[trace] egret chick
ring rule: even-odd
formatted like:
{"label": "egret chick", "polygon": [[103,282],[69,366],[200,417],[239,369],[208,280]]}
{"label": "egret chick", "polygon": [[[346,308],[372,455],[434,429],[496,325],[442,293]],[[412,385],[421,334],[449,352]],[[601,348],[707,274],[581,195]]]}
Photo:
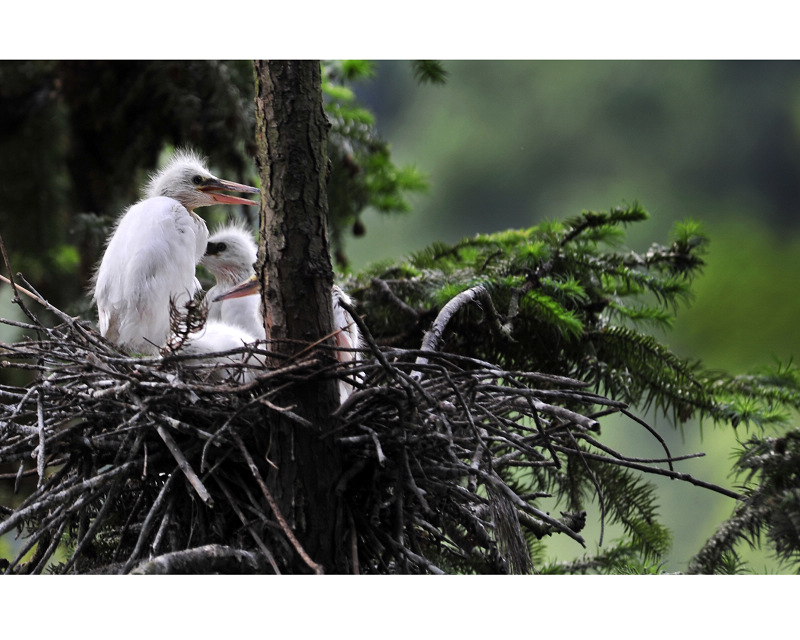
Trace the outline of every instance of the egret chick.
{"label": "egret chick", "polygon": [[253,380],[257,371],[266,367],[266,363],[261,357],[244,353],[217,356],[209,358],[209,354],[229,351],[240,348],[247,344],[255,343],[258,339],[255,335],[250,334],[241,327],[231,325],[225,322],[217,320],[208,320],[203,328],[198,332],[189,336],[180,349],[180,354],[202,356],[204,363],[211,362],[218,366],[210,371],[209,380],[223,381],[230,380],[244,384]]}
{"label": "egret chick", "polygon": [[[360,331],[350,313],[341,306],[341,301],[345,301],[348,305],[352,305],[352,299],[339,287],[333,284],[331,292],[334,328],[338,330],[334,337],[337,347],[344,349],[360,349],[362,341]],[[336,351],[336,357],[341,362],[355,362],[361,358],[361,353],[357,351]],[[342,404],[354,390],[353,386],[346,382],[340,381],[340,400]],[[356,377],[362,378],[358,373]]]}
{"label": "egret chick", "polygon": [[[351,304],[351,298],[339,287],[334,284],[331,290],[334,327],[336,331],[334,338],[336,346],[342,349],[361,349],[361,335],[359,329],[349,312],[340,305],[342,301]],[[260,284],[256,276],[252,275],[249,279],[215,298],[216,301],[227,301],[241,297],[250,296],[260,293]],[[343,363],[354,362],[361,359],[360,351],[354,351],[336,350],[336,358]],[[354,389],[351,384],[340,380],[339,384],[340,394],[340,402],[344,402]]]}
{"label": "egret chick", "polygon": [[201,287],[195,275],[195,267],[207,249],[208,231],[204,222],[193,210],[199,207],[217,204],[258,204],[249,200],[219,193],[224,190],[258,194],[257,188],[219,179],[210,173],[201,158],[189,151],[176,152],[165,168],[151,177],[142,200],[128,208],[120,217],[109,240],[103,257],[93,279],[94,297],[98,310],[98,322],[101,335],[130,352],[155,355],[167,339],[170,328],[170,299],[179,307]]}
{"label": "egret chick", "polygon": [[215,276],[216,283],[206,294],[209,320],[219,320],[231,325],[238,326],[251,334],[264,337],[264,326],[259,296],[248,296],[214,302],[215,298],[254,275],[254,266],[257,256],[257,246],[250,231],[242,224],[230,224],[217,228],[208,240],[206,251],[200,262]]}

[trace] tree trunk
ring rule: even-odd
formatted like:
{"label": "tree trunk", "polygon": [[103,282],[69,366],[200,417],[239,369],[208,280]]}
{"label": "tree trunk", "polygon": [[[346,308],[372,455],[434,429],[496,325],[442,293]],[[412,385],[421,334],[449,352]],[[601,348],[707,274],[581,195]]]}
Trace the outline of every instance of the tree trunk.
{"label": "tree trunk", "polygon": [[[329,126],[322,104],[320,64],[316,61],[259,61],[255,62],[258,163],[262,189],[259,260],[256,269],[260,279],[266,332],[270,339],[282,341],[271,346],[285,356],[293,356],[330,334],[332,325],[331,290],[333,279],[327,231],[327,137]],[[289,407],[312,426],[304,427],[295,419],[273,412],[270,417],[268,449],[263,452],[272,464],[265,467],[268,486],[282,514],[309,557],[327,573],[347,572],[349,567],[342,528],[342,511],[334,490],[342,464],[331,440],[319,437],[330,430],[330,414],[338,405],[338,388],[335,379],[310,381],[292,386],[276,399],[282,406]],[[317,568],[298,554],[288,570],[305,571]],[[334,362],[330,351],[318,350],[315,354],[323,361]]]}

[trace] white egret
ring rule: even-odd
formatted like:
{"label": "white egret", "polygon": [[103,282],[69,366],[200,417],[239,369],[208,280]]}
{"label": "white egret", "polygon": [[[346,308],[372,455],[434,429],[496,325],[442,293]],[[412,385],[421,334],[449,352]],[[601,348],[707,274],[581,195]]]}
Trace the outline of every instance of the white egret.
{"label": "white egret", "polygon": [[208,320],[221,321],[231,325],[240,327],[250,334],[263,337],[265,332],[263,319],[260,309],[260,298],[256,296],[247,296],[221,301],[214,301],[215,298],[254,275],[254,266],[257,256],[257,246],[250,231],[243,225],[234,223],[220,227],[209,237],[206,252],[200,262],[215,276],[216,284],[205,294],[208,305]]}
{"label": "white egret", "polygon": [[257,188],[219,179],[209,172],[201,158],[189,151],[182,151],[175,154],[165,168],[152,177],[146,189],[144,199],[133,205],[120,216],[93,281],[101,334],[128,351],[155,355],[168,337],[170,325],[169,308],[171,299],[179,307],[201,287],[195,276],[195,268],[206,249],[208,233],[205,223],[193,210],[198,207],[216,204],[258,204],[249,200],[219,193],[224,190],[258,194]]}
{"label": "white egret", "polygon": [[[351,298],[339,287],[334,284],[331,290],[334,327],[336,331],[334,338],[336,346],[343,350],[336,350],[336,356],[339,361],[345,363],[358,361],[361,357],[360,352],[352,350],[361,349],[361,335],[359,329],[349,312],[341,306],[341,300],[352,305]],[[260,284],[256,276],[252,275],[249,279],[215,298],[216,301],[226,301],[247,296],[251,296],[260,292]],[[354,389],[352,385],[340,380],[340,402],[344,402]]]}
{"label": "white egret", "polygon": [[[343,301],[352,306],[352,300],[339,286],[333,285],[331,291],[334,328],[338,330],[334,337],[336,345],[342,349],[360,349],[362,341],[360,331],[350,313],[341,306],[340,302]],[[361,351],[336,351],[336,357],[341,362],[354,362],[361,359]],[[353,386],[346,382],[340,380],[340,402],[344,402],[354,390]],[[362,378],[364,374],[356,374],[357,378]]]}
{"label": "white egret", "polygon": [[[255,335],[249,333],[241,327],[217,320],[208,320],[203,328],[189,336],[181,347],[180,354],[202,356],[204,363],[213,363],[217,366],[210,371],[208,378],[212,380],[221,381],[231,380],[235,382],[244,383],[253,380],[258,370],[266,367],[266,363],[262,357],[244,353],[215,356],[209,359],[209,354],[231,351],[256,342],[259,338]],[[246,364],[246,367],[238,366],[226,366]],[[263,341],[263,327],[260,334]]]}
{"label": "white egret", "polygon": [[[352,307],[352,300],[339,286],[333,285],[331,290],[332,296],[332,306],[334,317],[334,328],[342,330],[337,333],[336,342],[338,346],[345,349],[359,349],[361,346],[361,336],[360,331],[350,313],[341,306],[340,302],[343,301]],[[343,356],[341,360],[346,361],[357,360],[358,352],[340,352]]]}

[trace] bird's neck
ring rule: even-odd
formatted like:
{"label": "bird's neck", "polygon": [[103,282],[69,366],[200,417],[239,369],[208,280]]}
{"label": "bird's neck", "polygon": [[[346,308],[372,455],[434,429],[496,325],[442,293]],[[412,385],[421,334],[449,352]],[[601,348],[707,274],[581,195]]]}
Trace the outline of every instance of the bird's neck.
{"label": "bird's neck", "polygon": [[223,284],[227,287],[233,287],[247,280],[252,274],[252,270],[248,269],[241,270],[232,268],[228,269],[224,269],[219,273],[218,284]]}

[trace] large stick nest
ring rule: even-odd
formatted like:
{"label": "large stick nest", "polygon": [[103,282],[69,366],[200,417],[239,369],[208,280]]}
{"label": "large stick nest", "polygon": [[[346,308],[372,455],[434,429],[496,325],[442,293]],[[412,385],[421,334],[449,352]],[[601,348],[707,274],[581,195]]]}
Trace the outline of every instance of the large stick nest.
{"label": "large stick nest", "polygon": [[[0,385],[0,475],[17,490],[36,482],[15,507],[0,505],[0,536],[15,540],[15,551],[0,562],[5,573],[286,572],[301,557],[311,569],[319,569],[294,536],[268,488],[271,461],[263,443],[277,416],[297,429],[316,429],[293,407],[279,406],[278,397],[287,386],[332,377],[348,380],[357,390],[336,410],[320,434],[340,449],[344,470],[333,492],[346,504],[352,569],[360,573],[531,572],[529,541],[557,532],[583,543],[584,512],[550,515],[536,506],[546,494],[520,489],[516,479],[536,468],[563,474],[565,460],[597,461],[660,473],[703,484],[672,470],[672,459],[639,462],[603,448],[594,438],[600,416],[625,410],[624,405],[592,393],[579,381],[539,373],[505,371],[487,362],[435,351],[437,329],[421,351],[378,347],[359,318],[368,345],[363,359],[347,364],[334,363],[324,344],[276,367],[260,367],[250,383],[236,383],[241,364],[225,366],[227,378],[215,381],[220,356],[190,359],[177,353],[157,358],[132,358],[109,344],[87,323],[70,317],[44,303],[63,323],[47,328],[26,310],[31,322],[18,323],[30,336],[20,343],[0,345],[3,367],[31,372],[35,378],[25,386]],[[238,362],[255,353],[263,362],[280,347],[264,342],[226,353]]]}

